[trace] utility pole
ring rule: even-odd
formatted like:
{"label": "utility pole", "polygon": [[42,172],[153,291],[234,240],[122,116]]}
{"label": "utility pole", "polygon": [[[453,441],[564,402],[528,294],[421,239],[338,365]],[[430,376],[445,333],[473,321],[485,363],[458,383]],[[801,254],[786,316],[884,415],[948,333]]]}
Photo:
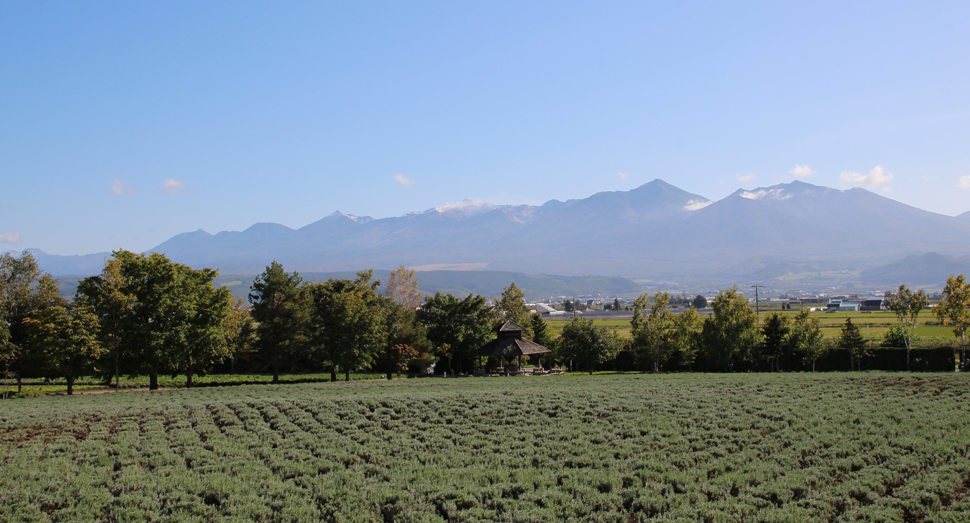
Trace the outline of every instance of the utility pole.
{"label": "utility pole", "polygon": [[762,285],[753,285],[750,287],[755,288],[756,294],[756,314],[760,321],[760,308],[758,296],[758,288],[763,287]]}

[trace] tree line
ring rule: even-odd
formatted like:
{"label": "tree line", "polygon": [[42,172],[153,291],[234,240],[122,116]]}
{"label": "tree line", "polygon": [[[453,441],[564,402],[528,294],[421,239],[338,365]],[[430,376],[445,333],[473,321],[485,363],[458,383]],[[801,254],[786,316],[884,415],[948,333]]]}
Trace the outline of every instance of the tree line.
{"label": "tree line", "polygon": [[379,369],[390,378],[396,373],[426,368],[439,360],[451,373],[467,373],[476,365],[471,352],[489,340],[496,325],[510,319],[529,324],[522,293],[513,283],[492,307],[486,298],[474,294],[462,299],[441,292],[421,300],[413,270],[401,267],[392,272],[381,294],[371,271],[360,271],[354,279],[330,279],[324,282],[304,282],[297,272],[288,273],[275,261],[253,281],[247,302],[233,299],[229,290],[212,285],[218,272],[211,269],[196,270],[168,259],[162,254],[137,254],[122,250],[115,251],[99,275],[81,280],[71,302],[59,297],[57,280],[42,272],[29,251],[18,257],[7,252],[0,260],[0,367],[5,377],[17,379],[18,391],[25,377],[65,378],[70,394],[78,377],[95,375],[118,385],[120,376],[148,375],[150,389],[157,389],[159,375],[185,375],[187,386],[192,386],[193,377],[210,372],[215,365],[246,359],[251,369],[271,372],[275,384],[281,372],[330,371],[332,380],[360,369]]}
{"label": "tree line", "polygon": [[[496,327],[509,320],[527,329],[524,336],[553,350],[543,361],[590,371],[629,353],[637,369],[657,371],[677,369],[733,372],[766,363],[776,372],[794,358],[811,367],[831,349],[844,349],[852,356],[854,369],[866,354],[869,345],[849,318],[836,339],[823,339],[819,322],[807,308],[793,316],[772,312],[762,323],[737,288],[719,292],[710,305],[713,313],[703,319],[692,306],[679,315],[671,313],[668,293],[640,296],[634,303],[630,339],[622,339],[615,328],[600,327],[580,317],[570,320],[555,337],[541,315],[526,310],[523,292],[512,282],[497,299],[472,294],[464,298],[438,293],[421,298],[413,270],[398,267],[382,288],[371,271],[358,272],[355,278],[308,282],[274,262],[252,282],[247,302],[233,299],[229,290],[212,284],[218,272],[209,268],[196,270],[156,253],[141,255],[119,249],[107,260],[101,274],[80,280],[74,300],[60,298],[57,280],[42,271],[30,252],[0,256],[0,369],[7,378],[45,377],[66,379],[69,395],[78,377],[94,375],[118,385],[119,376],[148,375],[150,389],[158,389],[158,375],[185,375],[187,386],[217,365],[245,360],[251,369],[270,372],[277,384],[281,372],[330,371],[332,381],[361,369],[377,370],[392,375],[433,366],[454,375],[502,363],[475,357],[473,351],[490,340]],[[887,303],[899,320],[885,337],[884,346],[905,347],[907,358],[919,341],[915,331],[920,313],[929,308],[926,294],[900,286]],[[961,340],[960,362],[966,362],[965,341],[970,319],[970,286],[962,275],[950,277],[934,313]]]}
{"label": "tree line", "polygon": [[[670,297],[666,292],[657,292],[651,300],[646,294],[634,301],[629,348],[639,368],[659,371],[669,364],[673,367],[691,369],[697,362],[703,362],[705,371],[732,371],[742,367],[751,369],[766,363],[772,371],[782,371],[782,362],[797,362],[814,370],[816,362],[835,349],[847,352],[850,358],[850,368],[861,370],[862,359],[878,357],[870,350],[871,343],[863,337],[851,318],[847,318],[837,337],[823,338],[820,321],[806,308],[794,315],[772,312],[761,322],[745,297],[736,288],[720,292],[711,302],[712,314],[702,320],[693,307],[675,316],[668,308]],[[927,295],[922,289],[915,291],[901,285],[887,297],[887,309],[895,314],[897,321],[878,345],[883,348],[904,348],[906,352],[905,367],[910,368],[912,350],[920,343],[916,331],[921,313],[930,310]],[[960,354],[955,359],[961,368],[966,366],[966,333],[970,323],[970,286],[962,275],[950,277],[941,295],[942,299],[931,311],[942,324],[953,327],[954,334],[960,341]]]}

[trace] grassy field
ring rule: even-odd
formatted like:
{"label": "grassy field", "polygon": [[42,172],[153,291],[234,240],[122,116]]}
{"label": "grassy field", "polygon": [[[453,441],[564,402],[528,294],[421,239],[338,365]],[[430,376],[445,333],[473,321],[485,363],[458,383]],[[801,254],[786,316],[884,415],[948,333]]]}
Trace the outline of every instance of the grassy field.
{"label": "grassy field", "polygon": [[965,521],[970,508],[970,426],[966,375],[845,374],[643,375],[441,379],[246,386],[73,397],[42,397],[0,404],[0,442],[5,456],[0,480],[0,521],[616,521]]}

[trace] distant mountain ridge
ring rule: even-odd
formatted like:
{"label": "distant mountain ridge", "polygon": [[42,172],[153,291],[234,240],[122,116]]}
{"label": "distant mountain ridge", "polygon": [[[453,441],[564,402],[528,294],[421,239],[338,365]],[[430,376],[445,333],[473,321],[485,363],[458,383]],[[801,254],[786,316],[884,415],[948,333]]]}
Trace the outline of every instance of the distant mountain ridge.
{"label": "distant mountain ridge", "polygon": [[[629,191],[600,192],[587,198],[563,201],[551,200],[540,206],[491,204],[470,200],[397,217],[377,219],[336,212],[298,229],[270,223],[257,223],[243,231],[212,234],[202,230],[178,235],[152,249],[187,265],[217,267],[222,273],[257,274],[275,259],[287,269],[308,272],[351,271],[366,268],[389,269],[398,265],[483,264],[489,270],[542,274],[588,274],[683,281],[757,273],[767,259],[803,260],[806,266],[854,265],[859,270],[909,255],[937,252],[955,256],[970,255],[970,221],[918,209],[860,188],[839,190],[798,181],[753,189],[741,189],[716,202],[657,179]],[[779,267],[762,273],[771,274],[785,269]]]}

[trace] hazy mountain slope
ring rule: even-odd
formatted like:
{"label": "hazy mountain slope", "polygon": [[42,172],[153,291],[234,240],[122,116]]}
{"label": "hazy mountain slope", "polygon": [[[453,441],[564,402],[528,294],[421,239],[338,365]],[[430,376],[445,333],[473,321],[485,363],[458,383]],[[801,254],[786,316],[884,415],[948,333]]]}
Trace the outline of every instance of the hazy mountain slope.
{"label": "hazy mountain slope", "polygon": [[48,254],[38,249],[29,249],[37,261],[42,270],[53,275],[67,275],[82,276],[98,274],[103,270],[105,260],[111,257],[111,252],[98,253],[76,256],[65,256]]}
{"label": "hazy mountain slope", "polygon": [[883,285],[887,288],[894,288],[901,284],[906,284],[912,287],[929,286],[935,288],[942,288],[949,276],[961,274],[970,276],[970,256],[953,257],[930,252],[922,255],[912,255],[887,264],[862,271],[860,278],[866,285]]}
{"label": "hazy mountain slope", "polygon": [[[506,286],[514,282],[525,294],[527,300],[560,295],[572,297],[583,295],[615,297],[639,295],[645,291],[643,287],[629,279],[617,277],[583,276],[560,276],[544,274],[530,274],[494,271],[421,271],[416,274],[419,291],[424,294],[447,293],[462,297],[472,294],[479,294],[487,297],[499,296]],[[246,299],[255,274],[223,274],[216,278],[215,285],[227,285],[237,298]],[[337,271],[333,272],[301,272],[300,276],[307,282],[325,281],[329,278],[340,278],[353,279],[356,271]],[[386,281],[390,271],[378,270],[374,272],[374,279]],[[72,292],[78,283],[72,280],[67,286],[65,292]]]}

